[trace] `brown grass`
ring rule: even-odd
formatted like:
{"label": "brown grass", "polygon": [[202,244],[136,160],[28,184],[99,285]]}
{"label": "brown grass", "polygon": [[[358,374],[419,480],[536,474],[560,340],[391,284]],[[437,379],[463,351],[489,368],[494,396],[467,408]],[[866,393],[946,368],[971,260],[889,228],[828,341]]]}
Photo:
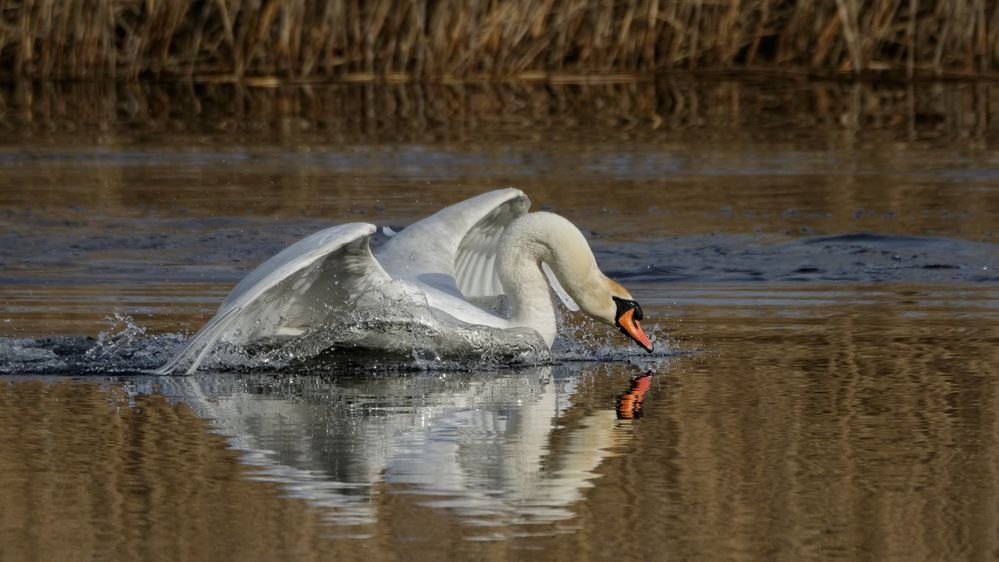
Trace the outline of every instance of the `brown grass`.
{"label": "brown grass", "polygon": [[905,76],[995,73],[999,64],[999,3],[982,0],[333,0],[0,0],[0,68],[3,75],[38,78],[103,78],[174,77],[232,80],[248,77],[370,80],[547,78],[553,75],[642,74],[680,69],[769,69],[827,75],[890,72]]}

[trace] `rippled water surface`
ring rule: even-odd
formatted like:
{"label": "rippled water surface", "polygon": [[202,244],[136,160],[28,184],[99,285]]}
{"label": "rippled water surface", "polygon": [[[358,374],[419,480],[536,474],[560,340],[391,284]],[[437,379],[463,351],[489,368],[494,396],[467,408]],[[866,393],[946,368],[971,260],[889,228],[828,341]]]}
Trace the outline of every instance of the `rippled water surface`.
{"label": "rippled water surface", "polygon": [[[994,154],[993,87],[957,84],[911,88],[712,83],[492,89],[363,87],[322,90],[179,91],[124,87],[77,92],[23,84],[0,93],[0,427],[0,559],[589,559],[978,560],[999,556],[999,161]],[[227,371],[175,377],[144,376],[205,321],[244,273],[294,240],[332,224],[361,220],[398,228],[466,196],[508,185],[521,187],[539,207],[566,215],[587,234],[603,269],[631,289],[662,352],[648,358],[619,335],[567,314],[553,366],[430,370]]]}

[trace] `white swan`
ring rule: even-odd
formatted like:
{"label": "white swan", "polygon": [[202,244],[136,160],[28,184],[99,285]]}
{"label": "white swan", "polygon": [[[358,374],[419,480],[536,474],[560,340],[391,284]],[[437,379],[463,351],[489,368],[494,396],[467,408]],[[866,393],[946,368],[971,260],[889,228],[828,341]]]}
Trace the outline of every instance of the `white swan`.
{"label": "white swan", "polygon": [[[424,301],[433,313],[472,327],[481,326],[503,330],[526,329],[535,331],[550,349],[557,331],[555,310],[550,285],[571,310],[581,310],[595,319],[617,327],[650,353],[654,345],[641,328],[642,310],[627,290],[601,273],[584,235],[565,218],[546,212],[526,213],[531,203],[524,193],[512,188],[485,193],[444,209],[394,235],[372,255],[368,239],[377,231],[374,225],[363,223],[345,224],[323,230],[293,244],[270,259],[242,279],[223,302],[217,314],[179,352],[155,372],[166,375],[188,362],[187,373],[193,373],[220,340],[243,344],[267,338],[302,335],[309,328],[345,318],[359,302],[373,295]],[[513,312],[506,318],[472,301],[505,294]],[[400,284],[416,291],[399,291]]]}

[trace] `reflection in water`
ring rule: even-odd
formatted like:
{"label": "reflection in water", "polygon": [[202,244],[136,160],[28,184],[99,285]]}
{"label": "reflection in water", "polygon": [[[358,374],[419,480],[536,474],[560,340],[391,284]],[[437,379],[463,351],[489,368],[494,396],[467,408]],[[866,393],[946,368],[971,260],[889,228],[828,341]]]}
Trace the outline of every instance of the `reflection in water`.
{"label": "reflection in water", "polygon": [[[46,383],[15,377],[0,379],[0,508],[5,552],[34,553],[45,559],[68,557],[72,546],[92,558],[148,558],[210,557],[221,550],[251,561],[284,558],[344,559],[612,559],[624,544],[636,559],[926,560],[989,559],[999,546],[999,479],[996,474],[999,427],[999,338],[996,321],[999,297],[992,286],[964,286],[958,291],[932,286],[841,287],[835,291],[772,290],[757,286],[676,289],[677,305],[649,307],[648,314],[674,318],[674,336],[703,351],[676,357],[649,377],[629,365],[583,364],[567,370],[372,379],[220,375],[185,378],[124,378],[108,383],[55,379]],[[634,414],[640,397],[642,418],[616,419],[621,412]],[[359,540],[326,540],[330,533]]]}
{"label": "reflection in water", "polygon": [[106,384],[66,379],[0,378],[0,523],[4,528],[5,554],[36,553],[44,559],[64,558],[71,552],[92,558],[207,559],[217,552],[241,554],[240,559],[269,560],[295,553],[323,553],[334,559],[371,549],[354,541],[326,543],[326,537],[362,538],[398,554],[406,551],[408,541],[432,542],[419,559],[430,559],[454,537],[542,537],[565,532],[551,525],[575,516],[574,506],[597,477],[596,468],[630,442],[634,428],[616,423],[611,400],[593,400],[603,383],[619,384],[628,379],[578,365],[511,372],[333,380],[314,377],[259,375],[200,375],[196,377],[128,377]]}
{"label": "reflection in water", "polygon": [[458,84],[422,83],[280,85],[275,87],[185,82],[0,82],[0,143],[60,140],[69,143],[167,142],[184,137],[195,143],[226,138],[230,144],[286,142],[436,142],[531,141],[543,135],[562,142],[570,139],[613,140],[668,138],[681,131],[687,140],[731,140],[732,136],[814,143],[840,149],[878,138],[914,142],[945,138],[987,142],[996,139],[999,90],[995,83],[916,83],[823,81],[813,82],[762,80],[668,79],[619,83],[560,84],[515,82]]}
{"label": "reflection in water", "polygon": [[652,380],[652,372],[636,377],[631,380],[630,388],[618,397],[616,407],[616,411],[618,419],[636,419],[642,417],[642,406],[645,394],[649,390]]}
{"label": "reflection in water", "polygon": [[[224,438],[209,432],[209,424],[184,405],[172,405],[159,394],[130,396],[115,384],[103,391],[95,382],[55,378],[42,381],[16,378],[0,382],[0,560],[256,560],[303,559],[328,547],[316,514],[301,508],[296,501],[283,499],[267,484],[249,480],[250,472],[239,461],[237,453],[227,450]],[[346,543],[337,552],[350,554],[351,544]]]}
{"label": "reflection in water", "polygon": [[[187,405],[231,439],[250,464],[263,468],[259,476],[277,483],[314,505],[330,508],[328,519],[339,524],[374,523],[373,495],[379,482],[405,486],[416,493],[440,497],[429,504],[453,509],[468,523],[550,522],[571,517],[570,507],[595,475],[593,471],[630,433],[617,426],[613,409],[589,409],[581,416],[570,415],[580,367],[559,366],[496,374],[427,375],[338,381],[320,377],[278,377],[270,375],[216,375],[138,379],[134,388],[155,391]],[[561,445],[554,451],[553,439]]]}

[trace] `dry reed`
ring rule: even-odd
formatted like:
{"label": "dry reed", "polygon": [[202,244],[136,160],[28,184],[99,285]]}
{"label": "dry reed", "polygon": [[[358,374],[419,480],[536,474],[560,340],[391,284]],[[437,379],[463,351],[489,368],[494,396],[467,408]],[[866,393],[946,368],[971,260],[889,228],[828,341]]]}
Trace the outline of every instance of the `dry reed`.
{"label": "dry reed", "polygon": [[233,80],[251,77],[271,79],[434,80],[571,77],[598,74],[644,74],[681,69],[705,70],[764,69],[827,75],[892,72],[903,76],[993,74],[999,65],[999,3],[982,0],[505,0],[332,0],[325,2],[299,0],[0,0],[0,72],[7,76],[65,79],[163,77]]}

